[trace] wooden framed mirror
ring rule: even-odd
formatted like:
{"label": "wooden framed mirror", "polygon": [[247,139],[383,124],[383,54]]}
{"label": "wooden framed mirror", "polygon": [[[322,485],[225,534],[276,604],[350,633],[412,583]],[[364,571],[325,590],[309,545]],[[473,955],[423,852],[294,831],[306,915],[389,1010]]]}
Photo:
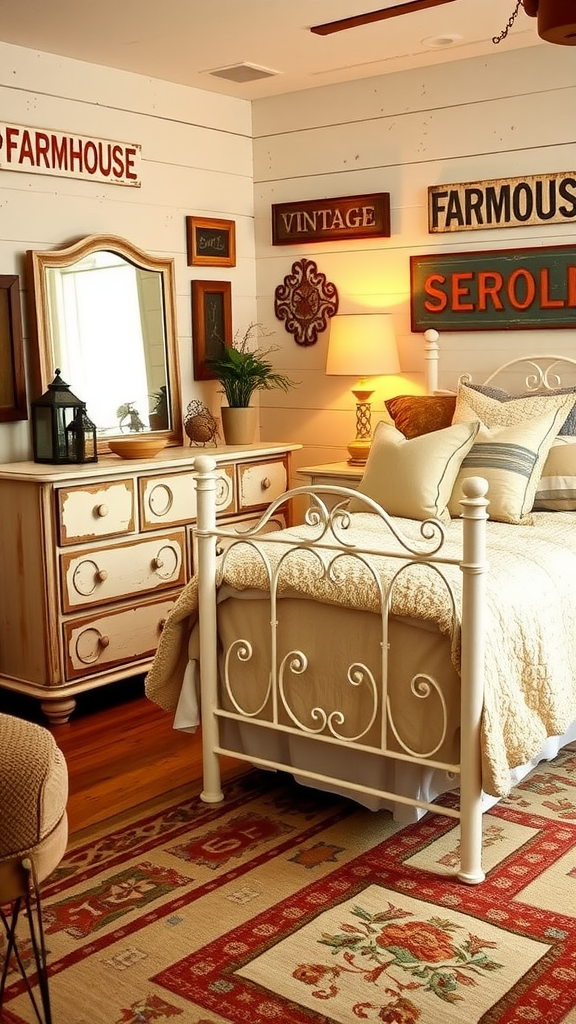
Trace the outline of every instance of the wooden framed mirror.
{"label": "wooden framed mirror", "polygon": [[92,235],[59,250],[27,252],[28,285],[31,304],[31,330],[35,336],[31,364],[33,399],[44,393],[58,368],[74,394],[86,403],[88,414],[97,427],[98,451],[108,452],[108,440],[115,437],[160,435],[173,445],[182,443],[182,423],[175,305],[174,260],[152,256],[124,239],[113,235]]}

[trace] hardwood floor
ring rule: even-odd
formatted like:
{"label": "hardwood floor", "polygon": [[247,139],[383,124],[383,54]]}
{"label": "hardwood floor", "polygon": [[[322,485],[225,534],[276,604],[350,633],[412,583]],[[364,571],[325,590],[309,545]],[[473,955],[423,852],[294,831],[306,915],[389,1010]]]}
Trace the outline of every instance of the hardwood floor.
{"label": "hardwood floor", "polygon": [[[0,690],[0,711],[37,722],[49,728],[66,758],[69,776],[68,818],[71,834],[187,785],[198,790],[202,774],[200,733],[188,734],[172,729],[172,715],[163,711],[145,697],[143,676],[80,695],[75,713],[68,724],[48,727],[37,701]],[[223,764],[223,776],[247,767],[227,758]]]}

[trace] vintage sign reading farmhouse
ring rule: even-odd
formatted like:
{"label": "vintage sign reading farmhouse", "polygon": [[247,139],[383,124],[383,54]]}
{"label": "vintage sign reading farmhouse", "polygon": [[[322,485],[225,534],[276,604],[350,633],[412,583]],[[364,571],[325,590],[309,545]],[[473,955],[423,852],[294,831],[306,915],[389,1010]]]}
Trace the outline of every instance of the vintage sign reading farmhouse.
{"label": "vintage sign reading farmhouse", "polygon": [[535,248],[436,254],[411,257],[411,330],[422,331],[432,328],[448,331],[515,329],[561,327],[576,327],[576,248],[572,246]]}
{"label": "vintage sign reading farmhouse", "polygon": [[125,186],[140,186],[139,171],[141,147],[134,144],[94,138],[7,123],[0,123],[0,169],[87,179]]}
{"label": "vintage sign reading farmhouse", "polygon": [[390,237],[390,198],[388,193],[374,193],[374,194],[285,203],[272,205],[272,233],[274,245],[296,244],[368,237]]}
{"label": "vintage sign reading farmhouse", "polygon": [[507,179],[488,180],[463,184],[451,184],[428,187],[428,216],[430,233],[497,228],[556,223],[568,223],[576,221],[576,172],[557,173]]}

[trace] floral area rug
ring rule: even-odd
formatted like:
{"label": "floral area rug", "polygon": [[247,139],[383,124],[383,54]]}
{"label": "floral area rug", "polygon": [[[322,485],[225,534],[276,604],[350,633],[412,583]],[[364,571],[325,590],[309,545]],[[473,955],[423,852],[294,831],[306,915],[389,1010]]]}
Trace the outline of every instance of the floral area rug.
{"label": "floral area rug", "polygon": [[[196,796],[119,826],[103,828],[72,847],[43,891],[54,1024],[143,1024],[170,1019],[189,1024],[351,1024],[355,1021],[408,1024],[576,1024],[576,752],[567,749],[552,763],[541,766],[484,817],[486,882],[468,887],[453,878],[459,832],[451,819],[429,815],[416,825],[400,828],[387,813],[364,810],[350,801],[310,790],[274,773],[252,772],[227,784],[222,804],[204,804]],[[10,968],[1,1024],[33,1024],[34,1012],[17,970]]]}

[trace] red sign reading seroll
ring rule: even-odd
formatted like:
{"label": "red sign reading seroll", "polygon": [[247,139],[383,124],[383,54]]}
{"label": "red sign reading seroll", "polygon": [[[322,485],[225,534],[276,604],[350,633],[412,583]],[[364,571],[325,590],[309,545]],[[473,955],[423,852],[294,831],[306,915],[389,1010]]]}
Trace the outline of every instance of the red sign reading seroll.
{"label": "red sign reading seroll", "polygon": [[135,144],[95,138],[0,122],[0,169],[87,179],[111,184],[140,187],[139,169],[141,156],[141,147]]}

